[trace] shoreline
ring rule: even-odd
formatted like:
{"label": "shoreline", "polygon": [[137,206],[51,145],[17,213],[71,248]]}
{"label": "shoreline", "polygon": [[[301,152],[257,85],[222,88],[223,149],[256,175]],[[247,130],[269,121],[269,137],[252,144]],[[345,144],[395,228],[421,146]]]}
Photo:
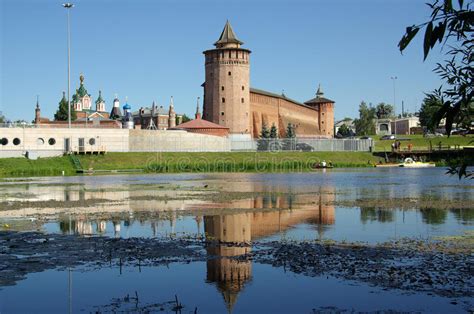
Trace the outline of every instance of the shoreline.
{"label": "shoreline", "polygon": [[76,155],[75,157],[79,162],[81,169],[76,165],[70,156],[43,158],[36,160],[29,160],[25,158],[8,158],[0,159],[0,178],[14,177],[59,176],[63,175],[70,176],[90,171],[97,175],[116,173],[216,173],[222,172],[237,173],[282,173],[319,171],[313,166],[322,161],[331,162],[335,168],[350,168],[373,167],[384,159],[369,152],[234,152],[199,153],[197,152],[183,153],[159,152],[157,153],[109,153],[105,155]]}

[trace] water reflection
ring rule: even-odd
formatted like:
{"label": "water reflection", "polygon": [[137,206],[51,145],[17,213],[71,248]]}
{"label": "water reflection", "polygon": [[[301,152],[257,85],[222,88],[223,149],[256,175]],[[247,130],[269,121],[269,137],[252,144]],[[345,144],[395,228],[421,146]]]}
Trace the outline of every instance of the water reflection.
{"label": "water reflection", "polygon": [[[238,247],[215,243],[209,245],[206,249],[208,255],[215,257],[207,261],[207,281],[211,283],[215,283],[218,289],[224,298],[228,311],[231,312],[239,293],[247,282],[251,280],[252,266],[250,260],[240,260],[233,258],[250,253],[251,247]],[[251,230],[252,217],[251,213],[241,214],[204,217],[204,227],[206,232],[206,236],[210,239],[225,242],[242,242],[249,243],[251,239]]]}
{"label": "water reflection", "polygon": [[360,210],[360,219],[362,223],[366,223],[370,221],[375,221],[383,223],[388,222],[393,222],[395,218],[394,217],[394,210],[390,209],[384,209],[372,207],[361,207]]}

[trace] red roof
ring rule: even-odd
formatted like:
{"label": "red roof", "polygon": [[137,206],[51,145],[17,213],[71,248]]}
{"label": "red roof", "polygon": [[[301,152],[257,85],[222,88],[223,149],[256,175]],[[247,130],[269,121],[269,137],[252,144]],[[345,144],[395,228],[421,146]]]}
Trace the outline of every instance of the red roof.
{"label": "red roof", "polygon": [[178,125],[173,129],[229,129],[228,127],[222,126],[206,120],[200,119],[202,118],[198,118]]}

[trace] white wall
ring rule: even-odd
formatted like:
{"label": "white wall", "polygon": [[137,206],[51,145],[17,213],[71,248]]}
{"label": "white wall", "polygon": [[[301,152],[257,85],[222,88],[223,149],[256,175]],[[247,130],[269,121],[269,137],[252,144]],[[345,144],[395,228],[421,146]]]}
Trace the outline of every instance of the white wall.
{"label": "white wall", "polygon": [[[86,151],[93,150],[104,150],[108,152],[144,152],[167,151],[230,151],[230,142],[227,138],[201,134],[191,133],[184,131],[161,131],[143,130],[83,128],[0,128],[0,140],[4,138],[8,140],[7,146],[0,143],[0,158],[15,157],[21,157],[28,151],[33,151],[40,157],[61,156],[65,151],[66,138],[70,140],[71,149],[74,151],[78,150],[80,137],[84,139],[84,147]],[[90,145],[90,139],[94,139],[95,143]],[[17,138],[17,145],[13,144]]]}

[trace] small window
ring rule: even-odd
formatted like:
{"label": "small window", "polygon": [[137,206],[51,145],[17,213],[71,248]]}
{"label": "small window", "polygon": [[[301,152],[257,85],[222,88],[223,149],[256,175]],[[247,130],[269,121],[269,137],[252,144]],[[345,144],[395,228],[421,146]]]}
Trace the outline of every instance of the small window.
{"label": "small window", "polygon": [[18,138],[14,138],[13,143],[15,145],[19,145],[21,142],[22,141]]}
{"label": "small window", "polygon": [[231,55],[231,51],[229,51],[229,58],[233,57]]}
{"label": "small window", "polygon": [[223,96],[222,101],[222,103],[225,103],[225,98]]}
{"label": "small window", "polygon": [[51,145],[55,145],[56,144],[56,140],[54,138],[50,138],[48,141],[48,144]]}
{"label": "small window", "polygon": [[213,73],[211,71],[210,75],[211,79],[213,77]]}
{"label": "small window", "polygon": [[221,90],[224,91],[225,90],[224,86],[221,86]]}
{"label": "small window", "polygon": [[243,87],[242,85],[242,92],[245,88],[244,85]]}
{"label": "small window", "polygon": [[324,121],[320,122],[323,124],[324,124]]}
{"label": "small window", "polygon": [[4,146],[8,144],[8,139],[6,138],[2,138],[1,140],[1,144]]}
{"label": "small window", "polygon": [[37,145],[44,145],[45,142],[43,138],[38,138],[36,142],[37,142]]}
{"label": "small window", "polygon": [[224,116],[224,112],[221,112],[221,115]]}
{"label": "small window", "polygon": [[91,145],[95,145],[96,141],[95,138],[90,138],[89,141],[90,146]]}
{"label": "small window", "polygon": [[244,98],[241,98],[241,103],[244,103]]}
{"label": "small window", "polygon": [[321,114],[324,115],[324,112]]}
{"label": "small window", "polygon": [[231,71],[230,72],[229,70],[228,75],[231,76]]}

